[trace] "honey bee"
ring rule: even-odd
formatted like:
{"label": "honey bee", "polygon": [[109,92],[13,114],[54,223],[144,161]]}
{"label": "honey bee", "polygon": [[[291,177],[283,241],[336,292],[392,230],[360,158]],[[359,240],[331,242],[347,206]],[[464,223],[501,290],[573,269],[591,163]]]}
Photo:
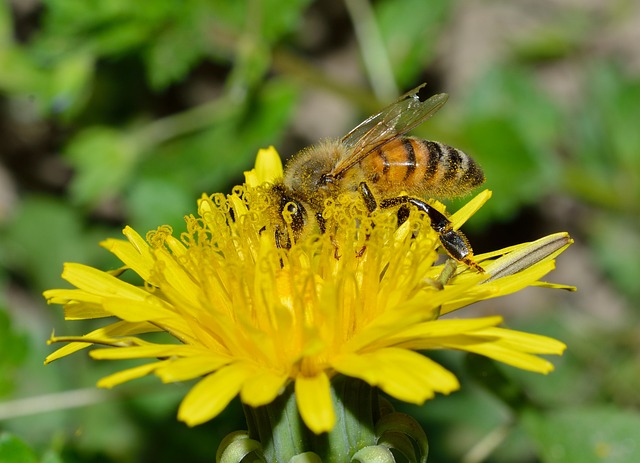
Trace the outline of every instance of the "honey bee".
{"label": "honey bee", "polygon": [[[325,233],[326,225],[322,213],[326,200],[348,192],[360,195],[370,213],[377,209],[398,208],[398,216],[404,210],[405,219],[408,207],[415,207],[429,217],[431,226],[438,234],[442,246],[451,257],[480,272],[484,271],[473,259],[473,252],[465,235],[455,230],[447,217],[419,197],[428,197],[444,199],[464,195],[484,182],[484,174],[478,164],[469,156],[457,149],[439,142],[425,140],[404,135],[430,117],[444,105],[448,98],[447,94],[437,94],[425,100],[419,96],[424,83],[360,124],[341,139],[322,143],[304,149],[291,158],[285,167],[283,178],[270,187],[279,208],[275,232],[276,244],[282,248],[289,248],[309,226],[310,221],[315,220],[321,231]],[[289,225],[292,233],[288,233],[282,214],[285,210],[291,219]]]}

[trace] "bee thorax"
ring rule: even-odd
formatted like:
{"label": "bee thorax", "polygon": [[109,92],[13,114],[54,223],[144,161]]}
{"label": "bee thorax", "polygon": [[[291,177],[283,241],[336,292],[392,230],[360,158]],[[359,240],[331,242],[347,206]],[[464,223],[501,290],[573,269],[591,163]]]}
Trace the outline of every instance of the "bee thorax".
{"label": "bee thorax", "polygon": [[336,187],[335,179],[329,174],[343,154],[341,146],[335,142],[327,142],[299,151],[286,165],[283,182],[287,189],[296,193],[302,201],[310,204],[316,209],[321,208],[325,199],[333,195]]}

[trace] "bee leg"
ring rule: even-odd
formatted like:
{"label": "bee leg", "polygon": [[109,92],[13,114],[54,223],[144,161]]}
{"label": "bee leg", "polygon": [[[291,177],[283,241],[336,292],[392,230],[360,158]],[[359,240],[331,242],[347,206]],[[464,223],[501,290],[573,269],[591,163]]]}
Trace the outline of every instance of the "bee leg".
{"label": "bee leg", "polygon": [[465,235],[460,231],[456,231],[451,227],[451,223],[446,216],[425,202],[416,198],[405,196],[385,199],[380,204],[380,208],[388,208],[410,204],[429,217],[431,226],[439,235],[440,241],[443,247],[450,256],[456,260],[462,262],[471,267],[480,273],[484,273],[484,270],[478,264],[473,261],[473,251]]}
{"label": "bee leg", "polygon": [[[370,215],[374,211],[379,207],[376,200],[368,185],[364,182],[361,182],[358,186],[358,190],[365,205]],[[367,249],[365,244],[356,254],[357,257],[362,257]],[[368,240],[369,236],[368,234],[365,239]],[[376,226],[373,223],[372,226]]]}
{"label": "bee leg", "polygon": [[[369,187],[364,181],[359,184],[358,190],[369,212],[372,213],[378,206],[377,202],[374,196]],[[398,225],[402,225],[408,218],[410,213],[410,208],[406,205],[402,205],[398,210],[397,217],[398,215]]]}
{"label": "bee leg", "polygon": [[[376,200],[374,196],[366,182],[361,182],[358,187],[358,190],[370,214],[377,209],[378,205]],[[398,226],[402,225],[408,218],[410,213],[410,208],[406,205],[402,205],[398,210],[397,214],[398,222]],[[358,256],[363,255],[365,248],[364,248],[359,252]]]}
{"label": "bee leg", "polygon": [[277,248],[282,249],[291,249],[291,243],[290,239],[289,234],[278,225],[275,228],[275,243]]}
{"label": "bee leg", "polygon": [[[325,234],[326,230],[326,221],[321,212],[317,212],[315,216],[318,226],[322,234]],[[338,244],[333,235],[330,235],[331,241],[334,248],[334,258],[338,261],[340,257]]]}
{"label": "bee leg", "polygon": [[326,231],[326,221],[321,212],[319,212],[315,214],[316,220],[318,224],[320,230],[323,235]]}
{"label": "bee leg", "polygon": [[407,205],[403,205],[398,209],[397,216],[398,222],[398,226],[402,226],[401,225],[408,220],[410,213],[410,209]]}
{"label": "bee leg", "polygon": [[372,213],[378,207],[377,202],[373,194],[368,186],[365,182],[361,182],[358,187],[358,190],[369,213]]}

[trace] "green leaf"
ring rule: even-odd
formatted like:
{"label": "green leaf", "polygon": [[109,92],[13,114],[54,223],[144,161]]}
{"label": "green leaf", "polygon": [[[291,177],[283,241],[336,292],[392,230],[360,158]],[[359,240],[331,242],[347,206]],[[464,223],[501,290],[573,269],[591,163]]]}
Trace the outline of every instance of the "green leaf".
{"label": "green leaf", "polygon": [[289,83],[283,80],[273,79],[263,85],[248,109],[249,113],[242,126],[242,140],[246,145],[261,148],[270,143],[275,143],[281,135],[291,118],[295,104],[298,98],[298,90]]}
{"label": "green leaf", "polygon": [[595,27],[586,10],[575,8],[568,8],[538,27],[533,32],[514,40],[513,48],[517,58],[524,61],[533,61],[556,60],[568,57],[579,50]]}
{"label": "green leaf", "polygon": [[434,0],[427,2],[423,0],[387,0],[374,3],[377,21],[391,62],[392,68],[398,82],[401,87],[413,82],[418,75],[428,66],[435,55],[438,39],[442,30],[446,25],[453,3],[446,0]]}
{"label": "green leaf", "polygon": [[566,140],[566,150],[570,158],[565,184],[572,193],[589,202],[633,216],[637,216],[640,210],[637,199],[640,195],[640,135],[636,128],[637,102],[640,98],[640,79],[634,76],[627,76],[612,65],[599,63],[588,70],[585,86],[587,93],[581,106],[573,117],[569,121],[570,139]]}
{"label": "green leaf", "polygon": [[149,40],[150,33],[157,25],[165,11],[160,0],[152,4],[148,1],[128,2],[121,0],[113,0],[108,2],[73,0],[49,0],[43,19],[43,50],[48,45],[58,45],[53,49],[68,50],[79,44],[92,50],[98,55],[119,54],[124,52]]}
{"label": "green leaf", "polygon": [[89,84],[93,80],[94,56],[81,50],[66,54],[62,57],[52,66],[40,70],[38,94],[42,110],[63,117],[66,121],[78,114],[88,100],[91,88]]}
{"label": "green leaf", "polygon": [[640,296],[640,288],[638,284],[638,275],[640,275],[640,243],[639,226],[626,218],[614,213],[606,213],[591,219],[588,233],[590,237],[591,248],[595,256],[595,260],[604,271],[614,285],[632,300],[637,300]]}
{"label": "green leaf", "polygon": [[530,75],[516,67],[502,66],[490,70],[470,88],[460,104],[461,122],[452,137],[451,144],[464,150],[480,163],[487,177],[487,187],[500,192],[487,206],[487,211],[491,211],[495,218],[506,219],[523,204],[530,204],[549,193],[559,185],[562,172],[556,152],[559,137],[567,135],[562,129],[560,110],[551,98],[538,88]]}
{"label": "green leaf", "polygon": [[65,463],[61,456],[53,450],[50,450],[45,453],[41,459],[40,463]]}
{"label": "green leaf", "polygon": [[[146,63],[148,78],[153,89],[162,89],[171,83],[180,81],[197,63],[200,59],[204,58],[216,41],[210,37],[217,35],[212,30],[212,18],[221,19],[216,13],[213,5],[208,2],[193,1],[189,2],[168,3],[161,22],[156,29],[153,40],[146,43],[142,53]],[[214,54],[229,55],[230,50],[214,50]]]}
{"label": "green leaf", "polygon": [[14,375],[17,368],[23,364],[27,356],[29,350],[28,339],[25,333],[19,333],[12,326],[11,321],[4,307],[0,307],[0,397],[5,396],[14,390]]}
{"label": "green leaf", "polygon": [[98,240],[95,236],[83,229],[79,212],[62,202],[48,198],[32,197],[24,199],[14,218],[0,242],[0,248],[10,268],[26,277],[38,291],[59,286],[61,282],[59,277],[63,262],[68,261],[88,262],[90,256],[94,257],[101,250],[96,244]]}
{"label": "green leaf", "polygon": [[545,414],[533,412],[523,415],[523,424],[525,429],[538,446],[543,463],[629,463],[636,462],[640,451],[640,413],[604,407],[584,407],[556,411]]}
{"label": "green leaf", "polygon": [[117,197],[130,178],[139,156],[138,147],[121,131],[106,127],[90,127],[78,133],[70,142],[65,151],[65,156],[76,171],[70,189],[74,202],[84,205],[94,205],[100,201],[109,198]]}
{"label": "green leaf", "polygon": [[206,130],[196,132],[189,136],[174,139],[156,149],[151,156],[145,159],[140,174],[143,178],[160,179],[180,185],[183,190],[190,193],[194,201],[204,192],[228,191],[232,186],[243,182],[242,171],[252,167],[258,149],[277,143],[289,119],[298,95],[296,89],[288,83],[274,79],[264,84],[244,101],[244,106],[228,104],[217,113],[208,115],[211,121]]}
{"label": "green leaf", "polygon": [[303,11],[311,2],[311,0],[264,0],[260,2],[244,2],[247,4],[254,5],[253,11],[249,7],[249,13],[261,14],[262,28],[262,38],[269,44],[273,44],[285,35],[293,32],[301,25]]}
{"label": "green leaf", "polygon": [[80,47],[61,52],[57,43],[47,43],[47,48],[43,50],[37,45],[23,46],[15,41],[8,13],[3,4],[0,8],[0,69],[11,72],[0,72],[0,89],[5,89],[12,95],[29,101],[24,106],[27,111],[31,111],[35,108],[44,113],[63,114],[67,117],[77,114],[87,100],[93,69],[93,55]]}
{"label": "green leaf", "polygon": [[148,46],[143,55],[145,59],[150,84],[153,89],[160,90],[172,83],[181,80],[205,53],[203,37],[199,36],[198,24],[194,24],[192,28],[180,27],[170,25],[161,31]]}
{"label": "green leaf", "polygon": [[134,183],[131,190],[126,196],[126,205],[130,219],[130,225],[144,235],[145,231],[154,229],[161,225],[166,224],[171,225],[177,235],[186,228],[183,217],[196,211],[196,198],[187,188],[183,188],[178,184],[162,178],[143,178]]}
{"label": "green leaf", "polygon": [[544,90],[540,88],[529,71],[518,67],[505,65],[492,68],[470,87],[464,102],[464,119],[469,120],[481,120],[487,118],[501,117],[511,121],[514,127],[539,158],[539,167],[543,168],[548,162],[553,164],[554,158],[551,144],[556,142],[559,136],[566,135],[561,123],[562,119],[558,105],[553,100]]}
{"label": "green leaf", "polygon": [[483,209],[490,211],[494,218],[505,219],[509,218],[523,202],[534,202],[545,190],[539,186],[543,183],[542,176],[538,173],[535,155],[511,120],[504,118],[487,118],[470,121],[464,126],[465,141],[464,145],[469,146],[474,158],[481,164],[487,178],[485,187],[503,193],[495,196]]}
{"label": "green leaf", "polygon": [[497,366],[496,362],[483,356],[469,354],[465,356],[465,365],[471,376],[489,392],[498,398],[515,412],[532,405],[521,385],[508,376]]}
{"label": "green leaf", "polygon": [[35,454],[29,446],[25,442],[13,435],[8,433],[2,433],[0,436],[0,462],[5,463],[37,463],[37,458]]}
{"label": "green leaf", "polygon": [[0,6],[0,43],[2,46],[2,48],[9,46],[13,43],[14,32],[13,23],[10,4],[6,3],[2,3]]}

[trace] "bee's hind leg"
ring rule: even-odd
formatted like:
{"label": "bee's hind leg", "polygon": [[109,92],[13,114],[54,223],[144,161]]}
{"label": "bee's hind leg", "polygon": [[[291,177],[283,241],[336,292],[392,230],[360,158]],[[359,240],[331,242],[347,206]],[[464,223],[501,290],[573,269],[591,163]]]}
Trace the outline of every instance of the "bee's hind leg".
{"label": "bee's hind leg", "polygon": [[[471,258],[472,254],[470,246],[462,232],[457,232],[452,229],[450,221],[441,213],[423,201],[406,196],[402,196],[383,200],[380,207],[385,208],[400,206],[397,213],[399,226],[409,218],[410,210],[409,203],[429,216],[432,228],[439,233],[441,243],[452,257],[447,260],[439,277],[435,280],[430,280],[427,282],[437,289],[442,290],[455,273],[456,267],[455,261],[461,261],[481,272],[483,271]],[[372,213],[378,206],[375,197],[366,183],[362,181],[359,185],[358,190],[369,212]],[[463,244],[468,253],[461,257],[462,252],[459,251]],[[451,249],[458,253],[454,256]],[[360,251],[363,253],[365,248]]]}
{"label": "bee's hind leg", "polygon": [[462,262],[480,273],[484,273],[484,270],[477,263],[473,261],[473,251],[466,237],[461,231],[457,231],[452,228],[451,223],[446,216],[425,202],[419,199],[407,196],[399,196],[397,197],[385,199],[380,202],[380,207],[384,209],[399,206],[412,205],[429,217],[431,226],[439,235],[440,242],[448,254],[457,261]]}
{"label": "bee's hind leg", "polygon": [[[377,209],[378,205],[376,200],[374,196],[366,182],[361,182],[358,187],[358,191],[360,194],[369,213],[371,213]],[[397,214],[398,220],[398,225],[402,224],[408,219],[410,212],[409,208],[405,203],[399,207]]]}

